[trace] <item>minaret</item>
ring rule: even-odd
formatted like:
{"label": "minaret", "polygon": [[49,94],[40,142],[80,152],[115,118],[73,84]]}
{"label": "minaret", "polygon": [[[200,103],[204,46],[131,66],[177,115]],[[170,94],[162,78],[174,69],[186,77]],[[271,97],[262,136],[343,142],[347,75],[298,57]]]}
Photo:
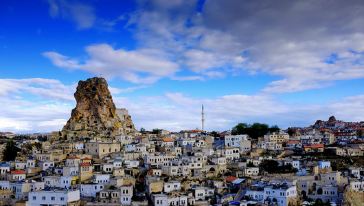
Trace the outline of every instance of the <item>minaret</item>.
{"label": "minaret", "polygon": [[204,120],[205,122],[204,113],[204,107],[202,103],[202,105],[201,119],[201,128],[203,132],[204,130]]}

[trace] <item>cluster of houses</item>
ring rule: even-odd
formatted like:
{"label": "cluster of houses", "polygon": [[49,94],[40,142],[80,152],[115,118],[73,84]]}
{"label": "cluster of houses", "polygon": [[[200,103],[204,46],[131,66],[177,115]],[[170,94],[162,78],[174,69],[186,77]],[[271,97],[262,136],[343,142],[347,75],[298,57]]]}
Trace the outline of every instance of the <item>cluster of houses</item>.
{"label": "cluster of houses", "polygon": [[[109,138],[80,140],[55,140],[50,138],[46,141],[30,140],[16,141],[19,147],[36,141],[42,146],[33,148],[24,155],[19,153],[15,161],[1,162],[0,167],[0,205],[25,205],[29,206],[44,205],[88,205],[92,206],[111,205],[117,206],[126,205],[184,206],[191,205],[267,205],[287,206],[300,205],[313,205],[317,202],[323,202],[332,205],[342,205],[346,202],[345,195],[349,193],[364,198],[364,171],[363,162],[355,162],[345,169],[338,169],[337,165],[340,160],[348,158],[363,158],[364,144],[360,137],[353,138],[345,144],[338,144],[338,136],[328,130],[313,127],[290,135],[283,131],[267,134],[257,139],[251,139],[247,134],[237,135],[226,133],[215,135],[196,130],[173,133],[163,130],[156,133],[147,132],[137,133],[133,136],[120,136],[114,139]],[[272,170],[273,166],[286,169]]]}

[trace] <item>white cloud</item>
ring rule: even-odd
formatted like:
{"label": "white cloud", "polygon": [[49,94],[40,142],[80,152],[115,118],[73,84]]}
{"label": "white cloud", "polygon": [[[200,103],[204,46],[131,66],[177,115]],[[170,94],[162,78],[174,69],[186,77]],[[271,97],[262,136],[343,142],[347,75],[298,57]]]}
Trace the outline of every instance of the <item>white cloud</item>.
{"label": "white cloud", "polygon": [[124,88],[119,88],[111,87],[109,86],[110,93],[113,95],[116,95],[126,93],[134,92],[134,91],[146,88],[148,87],[145,85],[138,85],[140,86],[136,86]]}
{"label": "white cloud", "polygon": [[48,0],[49,10],[49,15],[53,18],[58,18],[70,21],[75,24],[77,29],[82,30],[94,28],[104,31],[114,31],[114,27],[118,24],[127,18],[123,15],[117,16],[113,18],[109,19],[100,18],[100,17],[96,15],[96,11],[97,7],[92,4],[96,2],[89,1],[85,1],[81,2],[82,1],[66,0]]}
{"label": "white cloud", "polygon": [[[127,108],[138,128],[144,127],[148,129],[161,128],[177,131],[184,129],[200,128],[200,115],[201,105],[205,105],[206,119],[206,129],[211,130],[227,130],[239,122],[263,122],[271,124],[277,124],[282,127],[293,126],[305,126],[311,124],[317,119],[325,119],[331,115],[335,115],[339,119],[350,121],[359,121],[364,119],[364,95],[352,96],[333,102],[326,102],[318,104],[291,104],[285,103],[273,96],[262,93],[258,95],[248,95],[236,94],[220,96],[213,98],[194,98],[181,93],[167,93],[161,96],[143,96],[126,98],[119,96],[126,92],[130,92],[136,89],[142,89],[143,87],[118,88],[110,87],[116,106],[122,108]],[[0,111],[1,115],[0,122],[0,131],[31,132],[47,132],[61,129],[69,117],[71,112],[75,105],[72,94],[75,89],[76,84],[66,85],[57,80],[51,79],[32,78],[34,79],[0,79]]]}
{"label": "white cloud", "polygon": [[61,100],[51,100],[35,101],[22,99],[18,99],[0,96],[0,103],[2,106],[0,109],[0,113],[2,114],[0,118],[0,131],[10,131],[23,133],[24,132],[46,132],[58,130],[66,123],[67,119],[70,114],[72,107],[72,103],[66,103],[58,102]]}
{"label": "white cloud", "polygon": [[290,104],[284,103],[271,96],[264,95],[242,95],[238,94],[221,96],[216,98],[195,98],[189,97],[181,93],[168,93],[163,96],[141,97],[136,99],[114,98],[117,106],[126,107],[131,115],[137,128],[143,127],[148,129],[161,128],[177,131],[185,129],[191,129],[200,128],[201,124],[201,105],[204,104],[206,121],[206,128],[209,130],[225,130],[229,129],[239,122],[246,122],[250,123],[257,122],[261,122],[268,123],[272,125],[277,124],[284,128],[290,126],[307,126],[314,123],[318,119],[326,119],[331,115],[336,115],[337,118],[349,121],[360,121],[364,119],[363,111],[364,105],[364,96],[358,96],[349,97],[335,102],[327,102],[320,104]]}
{"label": "white cloud", "polygon": [[96,75],[101,75],[107,77],[119,77],[127,81],[135,83],[142,83],[147,84],[152,83],[163,77],[173,76],[179,69],[177,64],[165,58],[162,53],[156,50],[138,50],[130,51],[122,49],[115,49],[107,44],[98,44],[86,47],[86,51],[89,57],[84,63],[80,63],[79,61],[54,52],[45,52],[43,55],[51,60],[56,66],[64,68],[75,69],[79,69],[90,72]]}
{"label": "white cloud", "polygon": [[[35,78],[31,78],[27,79],[0,79],[0,115],[0,131],[10,131],[23,133],[26,132],[47,132],[60,130],[66,122],[70,115],[75,105],[75,101],[73,95],[76,89],[76,84],[65,85],[61,81],[53,79]],[[109,87],[110,91],[113,95],[121,94],[134,91],[138,89],[146,88],[144,86],[138,86],[134,87],[124,88]]]}
{"label": "white cloud", "polygon": [[74,85],[67,86],[62,83],[58,80],[53,79],[35,78],[29,79],[0,79],[0,96],[10,96],[19,94],[23,92],[43,97],[48,98],[63,100],[73,100],[73,95]]}
{"label": "white cloud", "polygon": [[[277,2],[263,1],[248,1],[243,4],[238,0],[226,1],[206,1],[200,11],[196,9],[198,4],[196,0],[176,1],[154,0],[156,1],[139,1],[138,8],[130,17],[126,26],[132,29],[138,47],[134,50],[113,49],[108,45],[94,45],[87,47],[87,54],[91,57],[83,64],[76,59],[54,52],[48,52],[44,55],[51,59],[56,66],[74,69],[83,69],[97,75],[101,73],[110,77],[120,77],[125,80],[137,83],[143,82],[152,83],[163,77],[180,80],[175,73],[179,70],[188,69],[196,74],[184,79],[195,80],[214,78],[220,78],[245,72],[250,74],[265,73],[280,77],[266,86],[263,91],[276,93],[285,92],[293,92],[324,87],[334,84],[337,80],[346,80],[364,78],[363,58],[364,44],[364,30],[361,26],[364,22],[364,6],[360,1],[352,0],[348,3],[339,1],[317,3],[313,1],[281,1]],[[62,15],[62,8],[72,7],[74,3],[66,1],[50,1],[50,15],[57,16]],[[77,15],[88,14],[85,16],[92,16],[93,9],[87,9],[85,13],[81,8]],[[332,63],[325,62],[333,54],[337,55]],[[125,15],[117,18],[125,20]],[[79,20],[93,18],[74,18]],[[72,14],[71,8],[67,13]],[[154,67],[145,68],[150,65]],[[121,57],[119,61],[116,57]]]}
{"label": "white cloud", "polygon": [[[332,2],[300,1],[281,1],[277,2],[265,1],[249,1],[242,3],[238,0],[228,1],[206,1],[201,12],[196,11],[197,1],[179,1],[169,5],[167,1],[159,0],[140,4],[140,10],[130,19],[130,24],[134,24],[137,28],[135,36],[140,46],[144,48],[159,48],[165,51],[179,64],[207,78],[209,73],[205,71],[220,73],[224,75],[233,74],[243,71],[253,74],[261,72],[281,77],[281,79],[270,83],[264,90],[268,92],[293,92],[324,87],[333,84],[335,81],[364,78],[363,58],[364,44],[364,30],[362,26],[364,22],[364,6],[361,1],[352,0],[348,2],[336,1]],[[331,54],[337,54],[337,59],[331,63],[325,62]]]}
{"label": "white cloud", "polygon": [[172,80],[183,81],[193,81],[198,80],[202,81],[206,79],[202,76],[194,75],[192,76],[172,76],[171,78]]}
{"label": "white cloud", "polygon": [[72,21],[76,24],[78,29],[87,29],[93,27],[95,23],[96,19],[96,18],[93,7],[89,5],[65,0],[48,0],[49,6],[49,12],[50,16],[54,18],[58,17],[71,20]]}
{"label": "white cloud", "polygon": [[60,54],[56,52],[44,52],[43,55],[44,56],[50,59],[55,66],[63,68],[74,69],[79,69],[80,67],[79,62],[68,57]]}

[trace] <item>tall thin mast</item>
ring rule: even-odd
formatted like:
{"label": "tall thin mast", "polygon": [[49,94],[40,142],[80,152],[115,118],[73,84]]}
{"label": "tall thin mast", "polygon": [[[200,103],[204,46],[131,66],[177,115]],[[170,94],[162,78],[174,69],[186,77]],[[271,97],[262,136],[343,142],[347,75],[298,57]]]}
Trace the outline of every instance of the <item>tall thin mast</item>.
{"label": "tall thin mast", "polygon": [[202,103],[202,105],[201,119],[201,128],[203,132],[204,130],[204,123],[205,119],[204,114],[204,107]]}

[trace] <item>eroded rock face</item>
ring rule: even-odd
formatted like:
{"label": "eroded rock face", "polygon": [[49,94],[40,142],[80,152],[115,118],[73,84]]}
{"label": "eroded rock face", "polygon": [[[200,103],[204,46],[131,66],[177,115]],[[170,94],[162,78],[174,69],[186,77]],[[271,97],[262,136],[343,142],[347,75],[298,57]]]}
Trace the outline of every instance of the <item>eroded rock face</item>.
{"label": "eroded rock face", "polygon": [[63,128],[62,133],[66,138],[81,137],[114,137],[118,135],[122,135],[126,133],[125,128],[125,121],[122,121],[116,111],[116,108],[109,90],[107,82],[104,78],[93,77],[84,81],[79,81],[76,91],[74,95],[77,103],[75,108],[72,110],[71,117]]}
{"label": "eroded rock face", "polygon": [[135,131],[135,128],[133,123],[131,117],[128,112],[125,108],[120,108],[122,109],[116,109],[116,113],[119,117],[123,123],[123,128],[124,130],[127,134],[132,133]]}

